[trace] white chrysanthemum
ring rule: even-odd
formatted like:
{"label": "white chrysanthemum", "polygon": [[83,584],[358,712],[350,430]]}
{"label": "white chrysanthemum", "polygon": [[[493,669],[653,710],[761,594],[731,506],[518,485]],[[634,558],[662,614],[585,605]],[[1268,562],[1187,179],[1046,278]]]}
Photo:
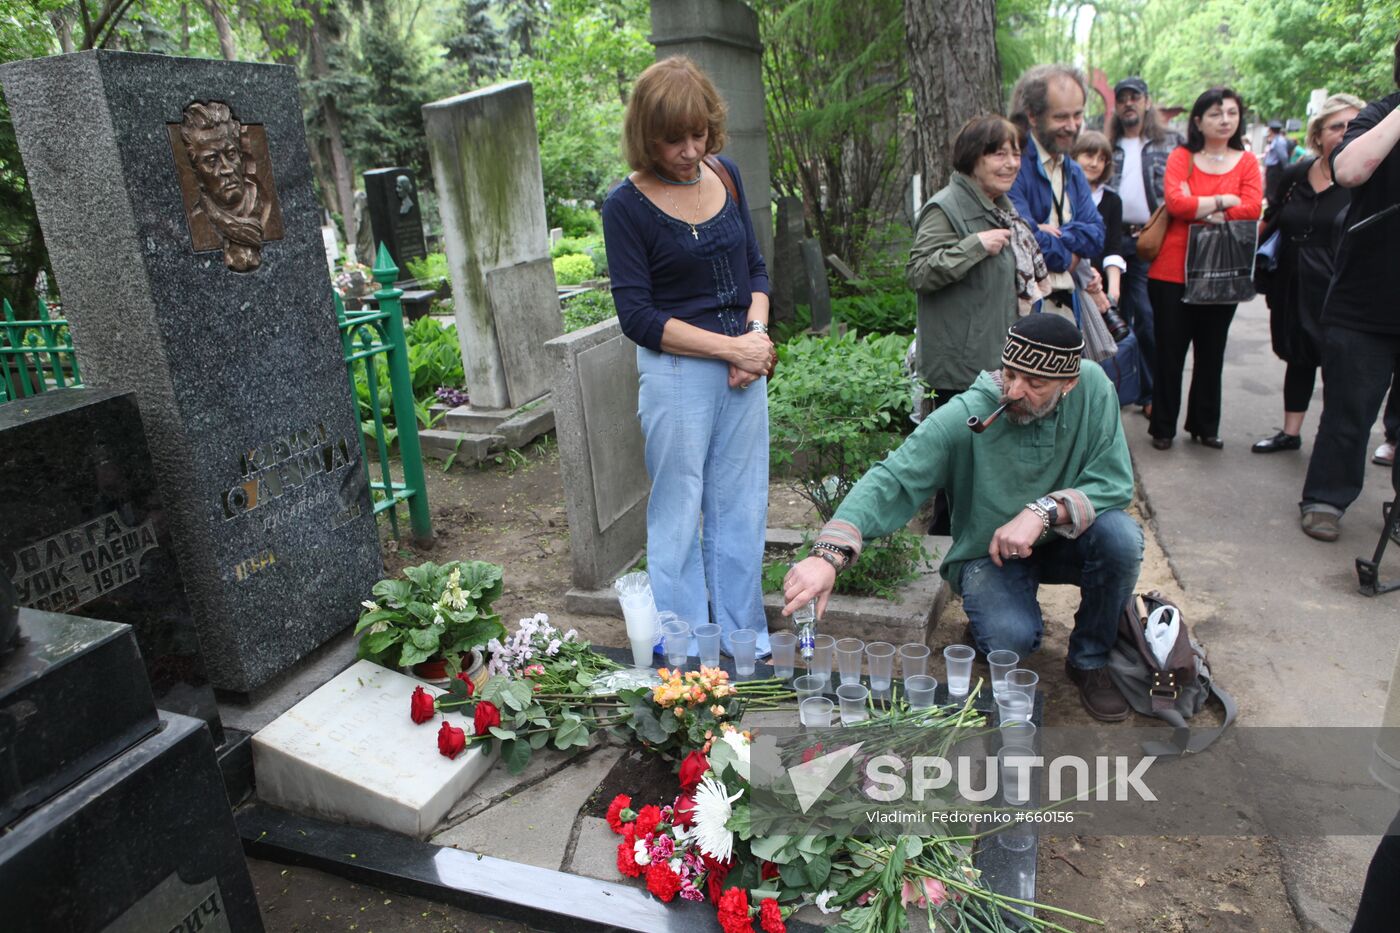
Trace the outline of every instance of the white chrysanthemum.
{"label": "white chrysanthemum", "polygon": [[832,914],[840,912],[840,908],[829,906],[831,899],[836,896],[836,890],[828,889],[819,893],[815,899],[815,904],[822,914]]}
{"label": "white chrysanthemum", "polygon": [[750,741],[737,731],[730,731],[722,734],[719,738],[734,750],[736,757],[734,764],[736,771],[743,780],[748,781],[750,777]]}
{"label": "white chrysanthemum", "polygon": [[650,862],[650,856],[646,841],[638,838],[634,843],[634,859],[637,865],[642,866],[647,866]]}
{"label": "white chrysanthemum", "polygon": [[701,852],[721,862],[728,861],[733,852],[733,833],[726,825],[732,815],[732,803],[742,795],[742,790],[729,797],[724,785],[715,779],[712,774],[706,773],[694,795],[694,834]]}
{"label": "white chrysanthemum", "polygon": [[381,608],[378,603],[370,600],[364,600],[361,604],[364,608],[370,611],[379,611]]}

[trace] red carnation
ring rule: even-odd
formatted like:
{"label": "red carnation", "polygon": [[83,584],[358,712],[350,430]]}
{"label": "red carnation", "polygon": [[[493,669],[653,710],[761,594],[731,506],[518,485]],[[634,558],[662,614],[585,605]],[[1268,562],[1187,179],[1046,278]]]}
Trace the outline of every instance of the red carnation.
{"label": "red carnation", "polygon": [[654,832],[661,821],[661,811],[657,805],[647,805],[640,810],[635,821],[635,832],[638,838],[646,837]]}
{"label": "red carnation", "polygon": [[802,763],[808,763],[822,753],[823,747],[821,743],[816,743],[815,745],[805,749],[802,754]]}
{"label": "red carnation", "polygon": [[704,774],[710,767],[707,759],[701,751],[693,749],[682,762],[679,771],[679,780],[681,789],[688,793],[692,793],[700,783]]}
{"label": "red carnation", "polygon": [[760,872],[760,879],[766,881],[780,876],[780,871],[778,866],[773,862],[766,860],[762,862]]}
{"label": "red carnation", "polygon": [[477,703],[474,712],[475,735],[481,736],[489,734],[490,727],[501,725],[501,718],[499,710],[492,702],[483,700]]}
{"label": "red carnation", "polygon": [[760,916],[761,926],[765,933],[787,933],[781,909],[775,899],[765,898],[760,905]]}
{"label": "red carnation", "polygon": [[416,724],[421,724],[430,720],[436,715],[435,698],[422,687],[418,685],[415,689],[411,698],[411,705],[410,714],[412,721]]}
{"label": "red carnation", "polygon": [[475,684],[471,679],[467,672],[459,672],[455,677],[466,685],[466,697],[472,697],[475,692]]}
{"label": "red carnation", "polygon": [[681,884],[681,879],[664,861],[654,860],[646,869],[646,885],[648,890],[664,902],[671,902],[679,891]]}
{"label": "red carnation", "polygon": [[625,876],[635,878],[641,876],[643,869],[637,863],[635,859],[635,838],[630,829],[622,835],[622,841],[618,844],[616,862],[619,872]]}
{"label": "red carnation", "polygon": [[735,887],[724,891],[719,903],[717,915],[724,933],[755,933],[752,926],[747,890]]}
{"label": "red carnation", "polygon": [[630,809],[631,797],[620,793],[611,801],[606,814],[606,821],[615,833],[620,834],[632,830],[627,824],[636,818]]}
{"label": "red carnation", "polygon": [[467,743],[464,729],[452,726],[444,719],[438,734],[438,747],[441,754],[452,760],[465,749]]}
{"label": "red carnation", "polygon": [[673,810],[673,822],[676,827],[689,827],[693,825],[695,819],[694,814],[695,802],[692,796],[682,795],[676,799]]}

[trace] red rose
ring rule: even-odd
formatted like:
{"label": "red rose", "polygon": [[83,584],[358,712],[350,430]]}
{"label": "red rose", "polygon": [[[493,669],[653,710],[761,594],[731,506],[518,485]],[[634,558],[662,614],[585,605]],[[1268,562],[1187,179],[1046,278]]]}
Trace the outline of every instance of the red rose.
{"label": "red rose", "polygon": [[466,748],[466,738],[464,730],[453,726],[444,720],[438,734],[438,745],[440,753],[452,760]]}
{"label": "red rose", "polygon": [[483,700],[475,704],[474,717],[475,734],[481,736],[489,734],[490,727],[501,725],[501,717],[498,709],[492,702]]}
{"label": "red rose", "polygon": [[617,849],[616,864],[619,872],[625,876],[633,878],[639,877],[643,871],[642,867],[638,865],[635,859],[635,837],[630,830],[623,834],[622,840],[619,844]]}
{"label": "red rose", "polygon": [[459,672],[455,677],[466,685],[466,697],[472,697],[475,692],[475,686],[467,672]]}
{"label": "red rose", "polygon": [[765,881],[780,876],[780,871],[778,867],[775,863],[766,860],[762,862],[760,872],[760,879]]}
{"label": "red rose", "polygon": [[635,819],[634,815],[624,820],[623,816],[624,812],[630,813],[631,798],[627,795],[619,794],[611,802],[607,811],[606,818],[609,825],[615,833],[622,834],[626,831],[630,831],[630,827],[625,825]]}
{"label": "red rose", "polygon": [[421,724],[431,719],[436,715],[435,698],[422,687],[418,685],[415,689],[411,698],[411,705],[410,714],[412,721],[416,724]]}
{"label": "red rose", "polygon": [[733,861],[720,862],[708,855],[702,854],[702,860],[707,872],[706,880],[708,897],[712,904],[719,905],[723,889],[723,885],[732,867]]}
{"label": "red rose", "polygon": [[679,771],[679,780],[681,789],[688,793],[693,792],[700,783],[704,774],[710,767],[707,759],[701,751],[693,749],[682,762]]}
{"label": "red rose", "polygon": [[692,796],[682,795],[676,799],[673,810],[673,817],[674,825],[678,827],[689,827],[693,825],[695,819],[694,814],[695,802]]}
{"label": "red rose", "polygon": [[767,933],[787,933],[781,909],[776,901],[771,898],[765,898],[760,905],[760,920],[762,929]]}
{"label": "red rose", "polygon": [[646,885],[648,890],[664,902],[669,902],[674,899],[681,886],[681,879],[664,861],[654,860],[646,869]]}
{"label": "red rose", "polygon": [[816,743],[815,745],[805,749],[802,754],[802,763],[808,763],[822,753],[823,747],[821,743]]}
{"label": "red rose", "polygon": [[647,836],[653,833],[661,821],[661,813],[659,807],[655,805],[647,805],[640,810],[635,821],[635,833],[639,838]]}
{"label": "red rose", "polygon": [[720,899],[717,915],[724,933],[754,933],[750,913],[747,891],[741,888],[730,888],[724,892]]}

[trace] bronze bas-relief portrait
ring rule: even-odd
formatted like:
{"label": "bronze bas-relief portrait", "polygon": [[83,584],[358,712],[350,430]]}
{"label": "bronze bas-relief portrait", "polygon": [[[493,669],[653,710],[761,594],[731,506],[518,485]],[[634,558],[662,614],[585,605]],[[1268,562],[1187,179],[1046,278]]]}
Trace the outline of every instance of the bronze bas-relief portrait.
{"label": "bronze bas-relief portrait", "polygon": [[181,124],[167,124],[193,247],[196,252],[222,250],[227,268],[240,272],[250,272],[260,267],[262,242],[283,238],[282,221],[272,176],[265,131],[262,125],[241,125],[226,103],[194,101],[185,107]]}

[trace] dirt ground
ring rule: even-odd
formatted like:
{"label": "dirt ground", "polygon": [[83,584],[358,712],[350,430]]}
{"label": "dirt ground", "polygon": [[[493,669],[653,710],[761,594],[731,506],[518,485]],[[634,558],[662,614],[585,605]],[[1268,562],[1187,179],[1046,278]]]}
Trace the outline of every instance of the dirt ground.
{"label": "dirt ground", "polygon": [[[1281,877],[1281,861],[1274,842],[1266,838],[1196,837],[1088,837],[1071,835],[1043,838],[1038,866],[1038,899],[1104,920],[1104,927],[1068,924],[1069,928],[1184,933],[1195,931],[1253,931],[1279,933],[1303,930],[1290,907]],[[422,552],[386,539],[386,559],[391,572],[421,560],[483,559],[505,566],[505,590],[497,606],[506,623],[543,611],[561,628],[573,627],[594,643],[626,646],[621,619],[566,613],[563,598],[570,584],[569,535],[553,435],[530,447],[523,457],[484,467],[455,467],[448,472],[429,460],[428,484],[436,537],[434,549]],[[356,885],[313,871],[253,862],[254,879],[270,933],[313,930],[516,931],[526,927]],[[1040,596],[1047,624],[1043,648],[1028,664],[1041,674],[1048,725],[1087,725],[1090,721],[1063,676],[1063,662],[1078,591],[1068,587],[1046,587]],[[1147,520],[1147,545],[1139,589],[1159,589],[1181,605],[1188,618],[1207,618],[1212,608],[1180,588]],[[769,526],[810,527],[815,520],[804,502],[782,483],[772,485]],[[960,640],[967,620],[955,598],[944,612],[929,642],[935,651]]]}

